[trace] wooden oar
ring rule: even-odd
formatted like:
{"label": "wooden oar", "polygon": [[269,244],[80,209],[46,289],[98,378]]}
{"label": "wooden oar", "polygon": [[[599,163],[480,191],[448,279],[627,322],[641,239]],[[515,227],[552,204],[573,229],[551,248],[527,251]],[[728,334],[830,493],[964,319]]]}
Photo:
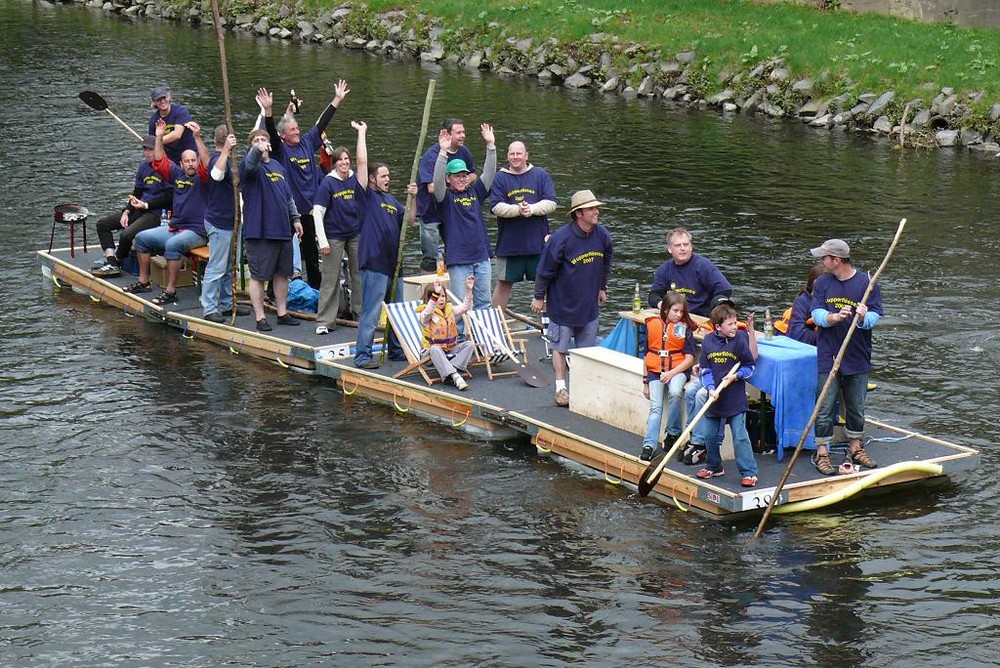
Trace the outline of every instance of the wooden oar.
{"label": "wooden oar", "polygon": [[[416,182],[424,139],[427,132],[436,80],[429,79],[422,119],[420,132],[408,183]],[[403,217],[403,224],[401,228],[396,263],[390,284],[389,302],[395,301],[398,279],[402,270],[405,242],[407,227],[406,223],[411,207],[416,205],[415,196],[408,194]],[[380,355],[380,363],[383,363],[388,345],[383,345]],[[386,343],[388,343],[388,327],[386,333]]]}
{"label": "wooden oar", "polygon": [[[797,445],[780,479],[771,496],[767,507],[754,534],[754,538],[759,538],[762,534],[767,521],[811,430],[817,418],[822,403],[832,383],[838,372],[846,351],[859,322],[859,317],[856,312],[848,331],[834,360],[833,365],[819,394],[810,417],[803,430]],[[866,303],[879,277],[887,265],[898,243],[906,223],[906,218],[901,218],[896,233],[881,264],[876,271],[870,278],[868,286],[861,299],[861,303]]]}
{"label": "wooden oar", "polygon": [[92,91],[81,91],[78,96],[83,102],[93,109],[99,111],[105,111],[113,118],[124,127],[141,142],[144,141],[144,137],[139,134],[110,110],[107,103],[103,97],[97,93]]}
{"label": "wooden oar", "polygon": [[[236,158],[234,150],[230,150],[228,157],[228,165],[233,185],[234,212],[233,233],[229,251],[230,259],[230,274],[231,286],[235,287],[239,284],[237,280],[237,267],[242,268],[242,258],[238,257],[242,232],[242,212],[240,204],[241,198],[238,162]],[[211,8],[220,56],[220,67],[224,98],[226,124],[228,133],[235,134],[232,116],[232,112],[224,34],[218,0],[211,0]],[[234,307],[231,319],[231,324],[235,324],[236,318],[236,311]]]}
{"label": "wooden oar", "polygon": [[[638,484],[638,492],[641,497],[646,497],[655,486],[668,462],[675,452],[689,440],[694,428],[705,414],[710,406],[715,403],[717,396],[713,397],[710,392],[708,399],[702,408],[689,422],[686,428],[676,440],[670,450],[654,458],[640,477]],[[717,386],[718,395],[736,379],[736,373],[740,367],[740,363],[736,363]]]}
{"label": "wooden oar", "polygon": [[518,313],[505,306],[502,309],[505,315],[513,319],[528,325],[540,331],[544,331],[543,325],[539,322],[527,316]]}

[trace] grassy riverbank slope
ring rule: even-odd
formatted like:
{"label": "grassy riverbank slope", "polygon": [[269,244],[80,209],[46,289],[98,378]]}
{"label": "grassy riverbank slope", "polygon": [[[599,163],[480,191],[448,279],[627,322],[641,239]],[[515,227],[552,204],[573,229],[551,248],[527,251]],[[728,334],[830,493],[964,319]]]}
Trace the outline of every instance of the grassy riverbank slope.
{"label": "grassy riverbank slope", "polygon": [[[553,38],[566,45],[589,42],[594,33],[617,37],[621,44],[634,44],[652,57],[661,53],[664,59],[680,52],[693,52],[703,76],[695,83],[703,87],[698,93],[704,96],[723,90],[731,73],[750,70],[757,64],[780,58],[791,79],[812,79],[814,97],[896,91],[896,101],[922,100],[928,104],[944,87],[950,87],[969,104],[968,124],[986,130],[997,121],[989,118],[991,107],[1000,101],[1000,81],[995,74],[1000,58],[1000,34],[994,30],[960,28],[946,24],[929,24],[869,14],[861,15],[789,4],[760,4],[744,0],[590,0],[415,0],[373,0],[353,5],[378,13],[401,9],[443,19],[439,42],[469,51],[475,48],[502,48],[505,40],[532,38],[537,41]],[[343,5],[335,0],[303,0],[308,8],[320,11]],[[612,65],[626,75],[636,61],[634,51]],[[634,86],[643,73],[632,70]]]}

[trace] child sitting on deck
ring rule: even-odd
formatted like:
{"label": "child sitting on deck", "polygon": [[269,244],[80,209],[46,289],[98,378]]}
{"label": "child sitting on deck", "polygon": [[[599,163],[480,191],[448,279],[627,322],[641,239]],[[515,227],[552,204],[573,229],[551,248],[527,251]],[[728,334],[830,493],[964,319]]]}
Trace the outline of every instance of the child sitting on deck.
{"label": "child sitting on deck", "polygon": [[659,439],[662,420],[665,388],[667,392],[667,425],[664,449],[669,450],[681,432],[683,391],[688,378],[688,371],[694,364],[695,346],[693,336],[695,326],[688,313],[686,298],[677,292],[668,291],[661,300],[659,315],[646,318],[647,350],[645,357],[645,375],[643,379],[643,394],[650,402],[645,435],[640,456],[643,461],[651,460]]}
{"label": "child sitting on deck", "polygon": [[458,390],[466,390],[469,386],[460,373],[465,371],[473,355],[475,345],[470,341],[458,341],[458,329],[456,319],[472,308],[475,278],[472,274],[466,278],[465,300],[462,304],[452,307],[442,283],[437,281],[426,286],[424,292],[424,303],[417,307],[417,313],[423,328],[423,349],[420,356],[428,355],[442,379],[451,379]]}
{"label": "child sitting on deck", "polygon": [[[754,487],[757,482],[757,467],[747,429],[745,418],[748,407],[744,381],[751,376],[754,370],[755,357],[749,338],[754,333],[738,329],[736,310],[730,304],[721,304],[712,310],[710,318],[715,330],[704,338],[699,362],[701,369],[701,382],[715,401],[708,409],[705,415],[707,442],[707,458],[705,467],[696,473],[698,479],[707,479],[724,475],[720,450],[724,424],[728,421],[732,434],[737,466],[742,476],[741,486]],[[736,374],[737,380],[720,391],[717,386],[737,361],[741,365]]]}

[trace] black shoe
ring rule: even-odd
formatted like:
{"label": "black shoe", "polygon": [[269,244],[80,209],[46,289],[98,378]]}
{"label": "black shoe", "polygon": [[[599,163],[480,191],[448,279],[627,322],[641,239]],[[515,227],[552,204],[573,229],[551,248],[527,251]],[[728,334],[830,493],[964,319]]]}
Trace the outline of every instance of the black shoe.
{"label": "black shoe", "polygon": [[[237,316],[243,316],[250,315],[252,311],[249,307],[238,305],[235,308]],[[223,316],[231,317],[233,313],[233,309],[226,309],[221,312]]]}
{"label": "black shoe", "polygon": [[123,288],[122,287],[123,292],[136,294],[143,293],[148,293],[152,290],[150,282],[143,283],[141,282],[137,282]]}
{"label": "black shoe", "polygon": [[219,324],[227,322],[227,318],[217,312],[213,312],[205,315],[204,319],[214,323],[218,323]]}
{"label": "black shoe", "polygon": [[277,324],[281,325],[290,326],[297,326],[301,323],[298,320],[289,314],[286,313],[277,317]]}
{"label": "black shoe", "polygon": [[265,317],[256,322],[256,327],[257,331],[265,332],[272,331],[272,328]]}
{"label": "black shoe", "polygon": [[652,446],[648,445],[643,445],[639,459],[642,461],[649,461],[653,458],[653,454],[654,450]]}
{"label": "black shoe", "polygon": [[700,445],[691,445],[685,450],[683,463],[689,465],[698,465],[704,463],[707,458],[707,447]]}

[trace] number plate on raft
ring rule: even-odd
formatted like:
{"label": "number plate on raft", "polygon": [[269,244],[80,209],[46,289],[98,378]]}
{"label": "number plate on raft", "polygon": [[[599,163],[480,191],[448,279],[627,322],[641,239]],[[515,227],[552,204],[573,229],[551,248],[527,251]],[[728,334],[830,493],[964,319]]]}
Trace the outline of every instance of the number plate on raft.
{"label": "number plate on raft", "polygon": [[[757,510],[762,510],[767,508],[771,501],[775,488],[770,488],[741,492],[742,511]],[[787,492],[783,490],[775,504],[777,506],[787,502],[788,500]]]}

